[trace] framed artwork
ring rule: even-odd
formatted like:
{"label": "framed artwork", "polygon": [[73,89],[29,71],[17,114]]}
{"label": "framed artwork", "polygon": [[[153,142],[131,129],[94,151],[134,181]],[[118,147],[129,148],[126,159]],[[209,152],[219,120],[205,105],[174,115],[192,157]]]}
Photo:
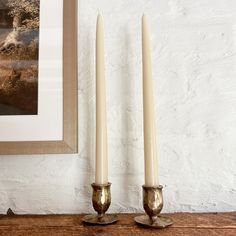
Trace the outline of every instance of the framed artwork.
{"label": "framed artwork", "polygon": [[78,138],[77,65],[77,5],[76,0],[0,0],[0,155],[17,154],[33,154],[76,153],[78,148]]}

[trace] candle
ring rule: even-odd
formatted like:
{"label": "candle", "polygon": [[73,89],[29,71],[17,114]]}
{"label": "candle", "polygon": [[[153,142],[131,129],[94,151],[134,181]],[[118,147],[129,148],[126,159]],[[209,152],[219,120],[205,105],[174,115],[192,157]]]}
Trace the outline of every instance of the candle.
{"label": "candle", "polygon": [[143,68],[143,110],[144,132],[144,146],[145,168],[145,186],[155,186],[159,185],[157,164],[157,154],[156,139],[155,120],[153,94],[152,74],[151,55],[151,51],[149,30],[146,16],[143,14],[142,21],[142,46]]}
{"label": "candle", "polygon": [[107,138],[106,115],[106,97],[105,74],[104,50],[104,41],[103,24],[101,15],[98,15],[97,20],[96,44],[96,169],[95,184],[108,184],[108,168],[107,147]]}

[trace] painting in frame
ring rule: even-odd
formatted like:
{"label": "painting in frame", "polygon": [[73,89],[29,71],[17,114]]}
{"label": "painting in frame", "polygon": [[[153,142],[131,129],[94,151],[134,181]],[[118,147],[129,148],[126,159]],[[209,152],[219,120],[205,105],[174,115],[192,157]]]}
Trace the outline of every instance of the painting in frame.
{"label": "painting in frame", "polygon": [[78,153],[78,127],[77,76],[77,0],[0,0],[0,131],[0,155],[36,154]]}

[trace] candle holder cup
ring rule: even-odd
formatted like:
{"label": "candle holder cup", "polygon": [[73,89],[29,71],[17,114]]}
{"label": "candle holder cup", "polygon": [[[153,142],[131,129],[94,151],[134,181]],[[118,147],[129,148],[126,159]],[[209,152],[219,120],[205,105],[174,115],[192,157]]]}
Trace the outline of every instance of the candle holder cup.
{"label": "candle holder cup", "polygon": [[135,222],[143,226],[155,228],[164,228],[173,224],[174,223],[172,219],[168,217],[161,216],[160,213],[163,207],[163,199],[162,188],[163,188],[160,184],[159,186],[151,187],[143,186],[143,206],[146,213],[146,215],[143,215],[135,217]]}
{"label": "candle holder cup", "polygon": [[105,214],[109,207],[111,203],[111,190],[110,192],[111,183],[103,184],[97,184],[93,183],[92,186],[93,190],[92,201],[93,207],[97,214],[88,215],[83,218],[83,222],[88,224],[97,225],[106,225],[114,223],[118,221],[118,219],[117,215],[111,214]]}

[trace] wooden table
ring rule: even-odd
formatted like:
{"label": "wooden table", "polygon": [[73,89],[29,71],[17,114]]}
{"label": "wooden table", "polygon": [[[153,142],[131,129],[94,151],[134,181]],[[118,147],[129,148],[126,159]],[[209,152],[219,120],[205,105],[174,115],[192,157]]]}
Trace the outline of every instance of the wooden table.
{"label": "wooden table", "polygon": [[119,215],[119,221],[117,224],[106,226],[91,226],[83,225],[81,222],[83,215],[68,215],[34,216],[0,216],[0,236],[96,236],[116,236],[123,235],[150,236],[154,235],[159,236],[180,236],[184,235],[191,236],[217,236],[215,235],[224,236],[236,236],[236,212],[232,213],[208,214],[192,214],[188,213],[166,214],[171,217],[176,221],[174,225],[166,229],[159,230],[143,228],[135,224],[133,220],[134,214],[123,214]]}

